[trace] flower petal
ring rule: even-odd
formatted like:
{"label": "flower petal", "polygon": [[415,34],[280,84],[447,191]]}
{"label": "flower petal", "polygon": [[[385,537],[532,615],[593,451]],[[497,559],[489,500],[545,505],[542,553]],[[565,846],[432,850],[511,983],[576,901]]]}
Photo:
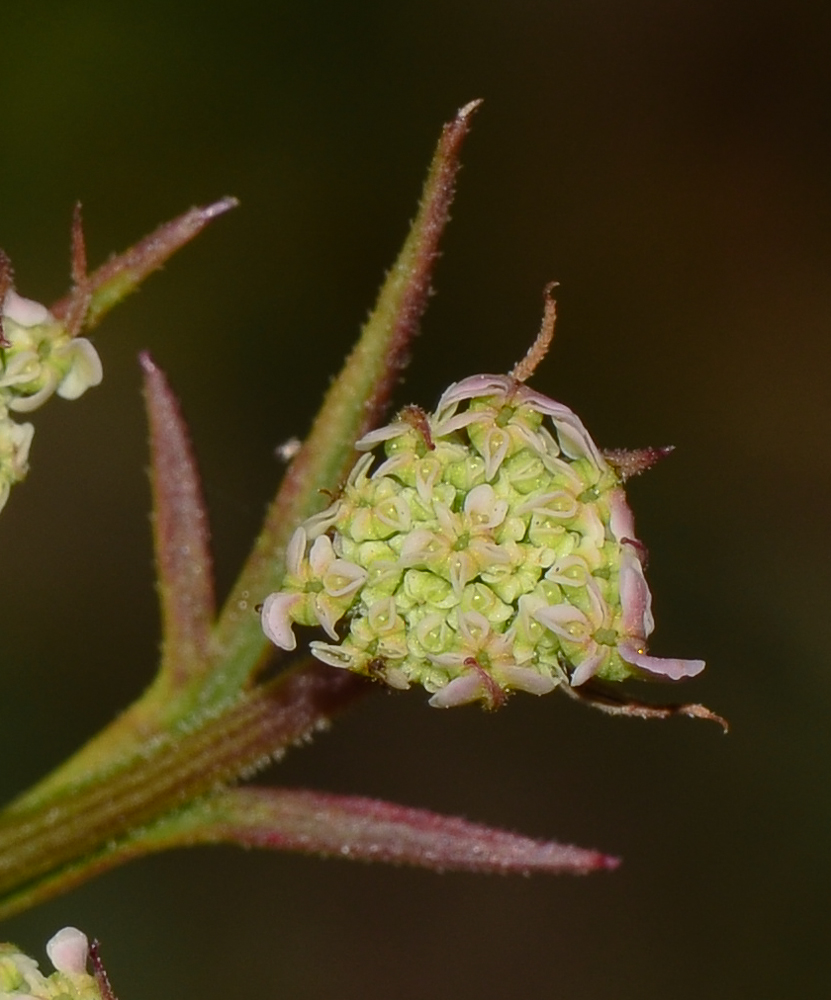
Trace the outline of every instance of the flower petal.
{"label": "flower petal", "polygon": [[12,289],[8,289],[2,305],[2,314],[20,325],[24,327],[32,327],[46,323],[53,318],[48,309],[41,304],[21,296]]}
{"label": "flower petal", "polygon": [[625,539],[635,539],[634,517],[625,495],[624,490],[620,487],[615,487],[609,494],[610,519],[609,524],[614,539],[619,542]]}
{"label": "flower petal", "polygon": [[65,927],[54,935],[46,945],[46,952],[55,969],[59,972],[71,974],[81,974],[86,972],[86,965],[89,952],[89,944],[86,934],[73,927]]}
{"label": "flower petal", "polygon": [[332,543],[330,538],[326,534],[317,536],[312,545],[309,554],[309,564],[315,578],[320,579],[326,572],[330,565],[336,557]]}
{"label": "flower petal", "polygon": [[395,423],[378,428],[362,436],[355,444],[356,449],[362,451],[370,450],[380,443],[401,436],[411,429],[411,425],[404,421],[400,421]]}
{"label": "flower petal", "polygon": [[[590,624],[584,613],[577,608],[565,603],[541,607],[531,613],[533,617],[551,631],[571,642],[581,645],[585,645],[591,640],[590,631]],[[573,631],[569,629],[569,625],[573,626]]]}
{"label": "flower petal", "polygon": [[467,399],[483,396],[496,395],[506,396],[517,383],[506,375],[481,375],[471,376],[449,386],[440,399],[437,408],[437,418],[441,415],[442,411]]}
{"label": "flower petal", "polygon": [[296,593],[275,593],[268,596],[263,603],[261,614],[261,620],[264,633],[272,643],[285,650],[292,650],[296,648],[296,638],[292,631],[290,613],[291,608],[304,599],[303,595]]}
{"label": "flower petal", "polygon": [[534,668],[507,665],[509,666],[500,666],[499,675],[507,687],[516,689],[540,696],[551,692],[559,684],[559,680],[546,675],[541,674]]}
{"label": "flower petal", "polygon": [[674,680],[695,676],[704,670],[705,662],[701,660],[691,660],[672,658],[660,658],[647,655],[643,643],[630,639],[623,639],[617,643],[617,651],[623,660],[647,672]]}
{"label": "flower petal", "polygon": [[597,671],[607,657],[609,652],[608,648],[595,644],[596,648],[576,667],[571,676],[570,683],[573,688],[581,685],[590,679]]}
{"label": "flower petal", "polygon": [[73,400],[81,396],[87,388],[99,385],[103,377],[103,368],[99,357],[91,342],[84,338],[76,338],[68,344],[66,350],[62,354],[68,355],[72,358],[70,367],[57,388],[57,394],[63,398]]}
{"label": "flower petal", "polygon": [[294,576],[299,577],[302,571],[302,565],[307,543],[307,535],[304,527],[301,526],[296,529],[291,538],[286,551],[286,564],[287,572]]}
{"label": "flower petal", "polygon": [[642,565],[637,554],[630,545],[623,545],[621,552],[619,583],[620,600],[622,613],[621,624],[623,630],[627,635],[644,638],[650,635],[654,628],[654,618],[651,611],[651,594],[643,572]]}
{"label": "flower petal", "polygon": [[480,676],[474,671],[469,671],[451,681],[432,696],[428,702],[429,706],[440,708],[447,708],[469,703],[480,699],[485,692],[484,684]]}

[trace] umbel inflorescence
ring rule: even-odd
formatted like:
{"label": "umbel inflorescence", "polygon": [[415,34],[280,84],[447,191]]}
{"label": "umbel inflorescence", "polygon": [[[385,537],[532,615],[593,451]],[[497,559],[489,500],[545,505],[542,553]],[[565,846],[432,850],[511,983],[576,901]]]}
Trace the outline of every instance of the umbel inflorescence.
{"label": "umbel inflorescence", "polygon": [[[263,627],[270,640],[284,649],[296,648],[292,625],[322,626],[330,641],[313,641],[309,647],[320,661],[381,679],[396,689],[420,683],[432,694],[430,705],[448,707],[478,700],[496,708],[512,688],[543,695],[561,684],[580,686],[593,677],[608,681],[655,675],[675,679],[697,674],[703,661],[649,657],[645,645],[654,625],[642,554],[622,484],[627,459],[618,452],[613,463],[599,450],[578,417],[567,407],[523,385],[544,353],[553,327],[553,306],[550,302],[539,343],[510,375],[478,375],[449,386],[432,414],[407,406],[391,424],[365,435],[355,446],[363,452],[340,495],[326,510],[306,520],[293,534],[286,555],[287,568],[281,591],[266,598],[262,610]],[[384,455],[377,459],[372,450],[383,444]]]}

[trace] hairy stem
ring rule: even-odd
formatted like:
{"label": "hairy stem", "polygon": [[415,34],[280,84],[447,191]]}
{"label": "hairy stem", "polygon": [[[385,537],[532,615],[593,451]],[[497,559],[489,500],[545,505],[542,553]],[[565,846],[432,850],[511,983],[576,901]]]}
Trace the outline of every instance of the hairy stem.
{"label": "hairy stem", "polygon": [[176,737],[166,737],[121,768],[106,774],[97,774],[93,781],[66,788],[44,808],[11,807],[0,816],[0,893],[8,893],[91,852],[160,815],[254,772],[291,744],[319,730],[335,712],[347,706],[369,688],[367,680],[314,662],[288,672],[251,693],[219,717],[204,719],[196,731]]}

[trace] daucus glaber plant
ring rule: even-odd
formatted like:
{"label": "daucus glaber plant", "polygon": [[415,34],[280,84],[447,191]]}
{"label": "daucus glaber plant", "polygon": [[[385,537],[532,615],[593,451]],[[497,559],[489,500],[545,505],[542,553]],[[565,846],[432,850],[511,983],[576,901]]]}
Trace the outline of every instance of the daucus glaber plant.
{"label": "daucus glaber plant", "polygon": [[[495,710],[516,690],[542,695],[557,689],[610,712],[655,717],[683,714],[720,720],[701,705],[653,706],[612,694],[614,682],[630,678],[682,679],[703,670],[702,661],[655,658],[645,648],[653,623],[643,555],[622,485],[628,476],[650,467],[667,449],[602,452],[573,411],[526,386],[553,336],[554,306],[547,288],[542,328],[530,352],[506,375],[473,375],[447,389],[433,414],[409,405],[387,426],[379,427],[428,299],[440,235],[448,217],[461,147],[478,102],[472,102],[443,128],[416,219],[356,344],[289,467],[239,579],[221,611],[215,608],[206,511],[185,425],[162,372],[148,354],[141,357],[150,430],[154,541],[163,634],[158,676],[137,702],[50,775],[0,813],[0,917],[16,913],[130,859],[170,848],[222,842],[450,870],[582,874],[616,867],[618,860],[600,852],[526,838],[458,819],[379,801],[303,790],[243,786],[243,780],[376,687],[423,685],[437,708],[475,702]],[[72,400],[101,379],[101,364],[85,333],[148,274],[236,201],[226,199],[187,213],[88,275],[79,211],[73,223],[72,291],[49,310],[17,293],[9,260],[0,254],[0,506],[26,472],[33,428],[13,415],[35,409],[54,392]],[[9,945],[0,951],[0,996],[111,995],[96,952],[90,977],[86,938],[67,928],[49,943],[55,982]],[[298,647],[297,626],[319,627],[308,647]],[[264,674],[278,647],[283,653],[277,676]]]}

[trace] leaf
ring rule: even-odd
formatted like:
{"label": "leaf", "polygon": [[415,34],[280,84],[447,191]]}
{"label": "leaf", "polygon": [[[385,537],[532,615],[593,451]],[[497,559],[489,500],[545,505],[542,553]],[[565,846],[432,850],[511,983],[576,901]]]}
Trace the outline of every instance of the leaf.
{"label": "leaf", "polygon": [[150,428],[151,478],[153,497],[153,531],[163,635],[160,672],[173,692],[183,689],[194,678],[201,676],[208,666],[210,631],[215,612],[208,520],[201,491],[199,477],[183,418],[165,377],[145,352],[140,358],[144,376],[144,390]]}
{"label": "leaf", "polygon": [[365,861],[404,864],[436,871],[529,874],[533,872],[584,874],[618,867],[618,859],[593,850],[533,839],[457,818],[377,800],[303,790],[243,788],[223,792],[174,817],[166,818],[145,834],[149,844],[159,839],[160,848],[206,843],[229,843]]}
{"label": "leaf", "polygon": [[305,790],[262,788],[241,788],[222,791],[162,817],[122,839],[111,841],[97,853],[23,888],[0,901],[0,919],[71,889],[88,879],[141,856],[176,848],[225,843],[351,860],[413,866],[437,872],[453,871],[486,874],[585,874],[618,868],[619,859],[598,851],[530,838],[458,818],[362,797],[337,795]]}
{"label": "leaf", "polygon": [[194,208],[160,227],[125,252],[113,257],[84,280],[79,282],[79,251],[83,244],[79,240],[79,218],[77,208],[73,233],[73,276],[77,284],[71,293],[51,306],[52,313],[61,321],[75,314],[79,296],[85,297],[88,302],[83,326],[88,330],[96,326],[107,312],[138,287],[150,273],[159,268],[178,250],[200,233],[210,221],[239,204],[236,198],[226,197],[210,205]]}
{"label": "leaf", "polygon": [[216,631],[216,647],[224,658],[222,673],[217,673],[213,689],[204,696],[209,701],[222,701],[248,681],[271,647],[263,635],[258,617],[238,610],[261,601],[279,586],[284,573],[284,548],[298,523],[327,504],[325,491],[336,490],[355,461],[354,442],[379,422],[407,357],[407,351],[429,299],[431,274],[438,255],[439,240],[449,216],[462,143],[468,132],[472,115],[481,102],[475,100],[461,109],[453,120],[444,126],[424,187],[419,210],[399,255],[382,286],[376,306],[363,329],[361,337],[325,397],[309,435],[288,470],[278,494],[268,510],[262,532],[222,612]]}

